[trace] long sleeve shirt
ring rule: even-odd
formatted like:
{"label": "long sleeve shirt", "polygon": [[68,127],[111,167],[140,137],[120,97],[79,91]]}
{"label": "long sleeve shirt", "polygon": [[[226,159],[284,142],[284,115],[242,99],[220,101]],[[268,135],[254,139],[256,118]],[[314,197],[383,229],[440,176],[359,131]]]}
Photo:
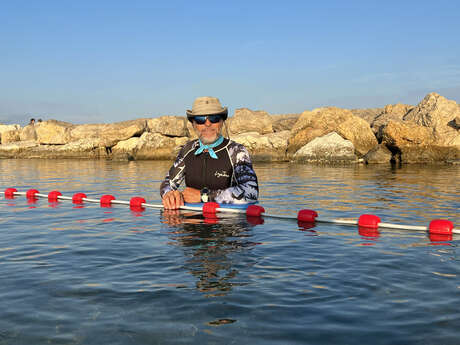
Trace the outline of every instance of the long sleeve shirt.
{"label": "long sleeve shirt", "polygon": [[224,139],[223,143],[213,149],[218,158],[214,159],[206,151],[195,156],[195,152],[200,146],[198,140],[193,140],[186,143],[182,148],[160,187],[160,193],[162,197],[166,193],[172,190],[177,190],[185,179],[185,186],[201,190],[206,187],[209,191],[209,201],[213,201],[219,203],[249,203],[256,202],[258,198],[258,184],[257,177],[253,169],[251,160],[248,151],[244,146],[229,139]]}

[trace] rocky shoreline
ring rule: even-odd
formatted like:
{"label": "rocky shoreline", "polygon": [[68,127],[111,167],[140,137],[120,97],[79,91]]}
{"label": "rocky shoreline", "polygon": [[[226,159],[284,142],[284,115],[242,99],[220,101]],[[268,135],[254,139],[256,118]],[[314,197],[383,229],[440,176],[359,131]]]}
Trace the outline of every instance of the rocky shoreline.
{"label": "rocky shoreline", "polygon": [[[364,162],[370,164],[395,162],[400,163],[458,163],[460,159],[460,105],[435,93],[430,93],[416,106],[400,104],[390,105],[380,108],[351,110],[333,107],[318,108],[298,114],[271,115],[264,111],[255,111],[245,108],[237,109],[232,117],[227,120],[224,134],[247,147],[254,161],[289,161],[306,163],[349,164]],[[163,116],[158,118],[138,119],[110,124],[88,124],[78,125],[55,120],[51,120],[23,127],[16,125],[0,125],[0,158],[64,158],[130,160],[173,160],[182,144],[195,137],[193,130],[185,116]]]}

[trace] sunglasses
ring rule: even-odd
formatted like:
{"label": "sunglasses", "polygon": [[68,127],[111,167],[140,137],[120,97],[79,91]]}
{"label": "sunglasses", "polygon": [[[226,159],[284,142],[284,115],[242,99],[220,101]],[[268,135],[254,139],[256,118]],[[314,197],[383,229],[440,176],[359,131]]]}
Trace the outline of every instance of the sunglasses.
{"label": "sunglasses", "polygon": [[193,117],[193,121],[197,124],[201,124],[199,125],[205,124],[207,118],[210,122],[214,124],[219,122],[223,118],[219,115],[205,115],[203,116],[197,116]]}

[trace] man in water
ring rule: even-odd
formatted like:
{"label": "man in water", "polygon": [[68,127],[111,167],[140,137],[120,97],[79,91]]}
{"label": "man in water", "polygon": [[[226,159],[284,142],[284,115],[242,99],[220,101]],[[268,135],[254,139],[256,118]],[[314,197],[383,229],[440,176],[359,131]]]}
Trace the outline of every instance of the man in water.
{"label": "man in water", "polygon": [[[249,203],[256,202],[258,197],[258,183],[248,151],[244,146],[222,136],[222,129],[228,114],[228,109],[222,107],[219,99],[212,97],[199,97],[194,101],[192,109],[186,111],[187,118],[192,124],[198,139],[187,142],[182,148],[160,187],[160,192],[165,209],[177,209],[186,202],[191,203],[206,202],[210,201],[220,203]],[[185,178],[186,188],[182,191],[177,190]]]}

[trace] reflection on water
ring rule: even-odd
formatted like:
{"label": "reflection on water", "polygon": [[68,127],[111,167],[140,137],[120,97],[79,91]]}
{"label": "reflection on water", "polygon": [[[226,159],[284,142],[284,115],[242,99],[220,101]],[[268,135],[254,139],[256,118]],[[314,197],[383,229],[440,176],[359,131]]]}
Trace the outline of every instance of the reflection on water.
{"label": "reflection on water", "polygon": [[243,283],[235,281],[239,271],[233,265],[233,257],[236,252],[246,252],[258,243],[250,241],[252,225],[240,217],[234,217],[230,219],[205,218],[201,214],[185,213],[180,213],[176,211],[163,211],[161,220],[171,226],[170,235],[172,240],[171,244],[181,246],[187,259],[184,265],[185,270],[191,274],[197,279],[196,286],[197,290],[204,293],[209,297],[223,296],[230,292],[234,285],[243,285]]}
{"label": "reflection on water", "polygon": [[[10,200],[0,197],[0,301],[0,343],[11,344],[246,344],[350,344],[350,339],[359,344],[458,344],[458,313],[455,307],[460,297],[459,237],[435,238],[422,232],[383,229],[373,230],[329,224],[299,224],[295,221],[268,218],[260,225],[253,219],[233,217],[216,219],[194,214],[162,213],[151,209],[132,211],[123,204],[101,209],[98,204],[73,205],[69,200],[51,204],[45,198],[30,203],[21,196]],[[381,166],[326,167],[283,163],[255,165],[261,188],[260,203],[268,213],[295,215],[300,208],[315,209],[322,218],[355,217],[363,213],[375,213],[387,222],[425,224],[434,217],[448,218],[459,226],[459,166],[405,166],[397,168]],[[44,194],[57,189],[67,196],[84,191],[91,199],[112,193],[119,201],[142,195],[149,203],[160,204],[158,188],[171,162],[123,162],[63,160],[0,160],[0,184],[4,187],[16,187],[20,192],[34,187]]]}
{"label": "reflection on water", "polygon": [[[460,220],[458,212],[460,205],[460,167],[455,165],[436,166],[432,165],[407,165],[400,167],[387,165],[331,167],[327,166],[279,163],[258,163],[254,165],[260,184],[260,204],[264,206],[267,213],[295,215],[299,209],[306,208],[314,209],[320,213],[320,217],[339,218],[354,218],[363,213],[373,213],[379,215],[383,222],[408,223],[415,225],[425,224],[430,220],[436,218],[447,218],[458,224]],[[148,202],[159,203],[159,186],[171,163],[166,161],[153,161],[121,162],[90,160],[0,160],[0,170],[7,173],[0,174],[0,184],[5,187],[15,187],[21,190],[36,188],[43,193],[58,189],[65,195],[83,191],[90,197],[99,197],[104,194],[114,194],[117,199],[129,200],[132,196],[143,196]]]}

